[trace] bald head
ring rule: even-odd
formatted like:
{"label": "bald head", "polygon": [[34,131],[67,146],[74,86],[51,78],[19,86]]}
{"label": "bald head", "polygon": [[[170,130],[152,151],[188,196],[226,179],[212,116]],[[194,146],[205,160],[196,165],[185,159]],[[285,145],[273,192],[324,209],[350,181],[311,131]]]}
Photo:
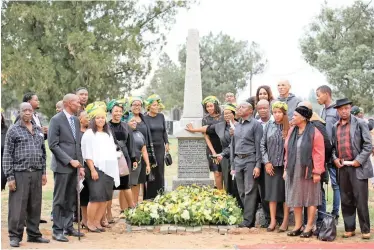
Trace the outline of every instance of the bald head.
{"label": "bald head", "polygon": [[256,108],[260,117],[263,121],[267,121],[270,117],[270,104],[267,100],[261,99],[257,104]]}
{"label": "bald head", "polygon": [[291,86],[290,82],[287,80],[282,80],[280,81],[279,81],[277,86],[278,88],[278,90],[280,97],[286,98],[288,97]]}
{"label": "bald head", "polygon": [[313,108],[311,102],[307,101],[302,101],[304,102],[300,102],[298,105],[298,107],[303,106],[304,106],[312,110],[313,110]]}
{"label": "bald head", "polygon": [[70,114],[77,114],[77,112],[79,109],[81,105],[80,106],[79,98],[76,94],[68,93],[70,94],[66,94],[63,99],[63,106],[66,111]]}
{"label": "bald head", "polygon": [[31,122],[33,113],[33,109],[31,104],[27,102],[24,102],[20,104],[20,116],[21,120],[27,124]]}

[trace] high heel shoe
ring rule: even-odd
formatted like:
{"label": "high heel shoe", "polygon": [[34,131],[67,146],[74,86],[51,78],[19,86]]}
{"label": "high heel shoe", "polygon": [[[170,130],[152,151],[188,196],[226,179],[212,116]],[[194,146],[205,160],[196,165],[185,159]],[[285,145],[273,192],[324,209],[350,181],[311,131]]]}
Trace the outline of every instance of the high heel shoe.
{"label": "high heel shoe", "polygon": [[296,237],[294,236],[299,236],[301,235],[303,231],[303,227],[300,227],[298,230],[294,230],[290,232],[287,233],[287,236]]}
{"label": "high heel shoe", "polygon": [[277,232],[279,233],[283,233],[287,231],[288,231],[288,227],[287,225],[286,229],[279,228]]}
{"label": "high heel shoe", "polygon": [[313,233],[313,232],[312,228],[310,231],[306,232],[302,232],[300,235],[301,238],[308,238],[312,237]]}
{"label": "high heel shoe", "polygon": [[81,225],[81,229],[88,229],[88,226],[86,224],[82,223]]}
{"label": "high heel shoe", "polygon": [[94,230],[89,228],[88,226],[87,228],[88,232],[98,233],[102,233],[101,232],[98,228],[94,229]]}
{"label": "high heel shoe", "polygon": [[273,232],[275,230],[276,226],[272,227],[274,228],[267,227],[267,232]]}
{"label": "high heel shoe", "polygon": [[101,232],[105,232],[107,231],[103,228],[97,228],[97,230],[99,230]]}

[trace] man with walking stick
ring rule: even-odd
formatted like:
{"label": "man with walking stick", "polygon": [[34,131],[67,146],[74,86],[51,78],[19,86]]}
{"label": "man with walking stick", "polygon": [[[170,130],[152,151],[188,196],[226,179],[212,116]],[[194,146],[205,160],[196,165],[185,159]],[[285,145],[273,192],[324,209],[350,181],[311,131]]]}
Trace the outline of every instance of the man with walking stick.
{"label": "man with walking stick", "polygon": [[85,235],[73,228],[73,215],[76,208],[76,194],[79,189],[75,190],[79,184],[78,180],[80,176],[84,176],[84,169],[81,162],[83,163],[80,140],[80,121],[75,115],[80,107],[79,98],[76,94],[68,94],[63,97],[64,110],[57,114],[51,119],[48,134],[48,141],[50,150],[53,154],[51,167],[54,174],[54,187],[53,212],[53,234],[52,238],[57,241],[64,242],[69,242],[67,236],[71,236],[80,237]]}

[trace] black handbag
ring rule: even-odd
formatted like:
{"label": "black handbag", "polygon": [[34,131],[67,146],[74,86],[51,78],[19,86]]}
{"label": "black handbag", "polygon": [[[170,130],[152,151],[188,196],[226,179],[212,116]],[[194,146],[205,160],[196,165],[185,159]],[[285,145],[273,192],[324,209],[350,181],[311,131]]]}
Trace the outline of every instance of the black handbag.
{"label": "black handbag", "polygon": [[167,152],[165,155],[165,164],[168,166],[172,165],[173,161],[172,162],[172,158],[170,154],[170,153]]}
{"label": "black handbag", "polygon": [[335,217],[332,215],[326,213],[320,212],[318,212],[324,214],[325,216],[323,219],[322,224],[319,231],[318,238],[319,240],[324,241],[333,241],[335,240],[337,235],[337,231]]}
{"label": "black handbag", "polygon": [[148,179],[147,180],[148,182],[152,182],[155,181],[155,176],[152,170],[152,167],[151,170],[149,174],[147,176]]}

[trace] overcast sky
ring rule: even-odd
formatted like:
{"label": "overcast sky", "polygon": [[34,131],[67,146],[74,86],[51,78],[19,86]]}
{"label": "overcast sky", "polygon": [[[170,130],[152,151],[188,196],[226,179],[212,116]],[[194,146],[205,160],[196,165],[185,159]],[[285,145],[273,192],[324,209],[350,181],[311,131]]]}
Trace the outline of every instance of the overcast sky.
{"label": "overcast sky", "polygon": [[[193,7],[188,11],[182,11],[177,15],[175,24],[167,37],[168,45],[163,49],[173,60],[177,61],[179,45],[185,43],[188,30],[192,28],[199,30],[200,36],[206,35],[210,32],[217,33],[222,32],[240,40],[254,41],[260,44],[269,62],[266,72],[254,79],[253,92],[260,85],[270,85],[275,93],[277,81],[281,79],[288,79],[292,86],[291,92],[302,97],[307,97],[310,89],[326,83],[325,77],[315,69],[311,68],[303,59],[299,47],[299,40],[303,33],[305,28],[319,12],[324,0],[200,0],[200,4]],[[329,6],[336,7],[353,4],[354,0],[328,0]],[[239,101],[249,96],[248,88],[239,93]],[[132,92],[134,95],[142,93],[143,89]]]}

